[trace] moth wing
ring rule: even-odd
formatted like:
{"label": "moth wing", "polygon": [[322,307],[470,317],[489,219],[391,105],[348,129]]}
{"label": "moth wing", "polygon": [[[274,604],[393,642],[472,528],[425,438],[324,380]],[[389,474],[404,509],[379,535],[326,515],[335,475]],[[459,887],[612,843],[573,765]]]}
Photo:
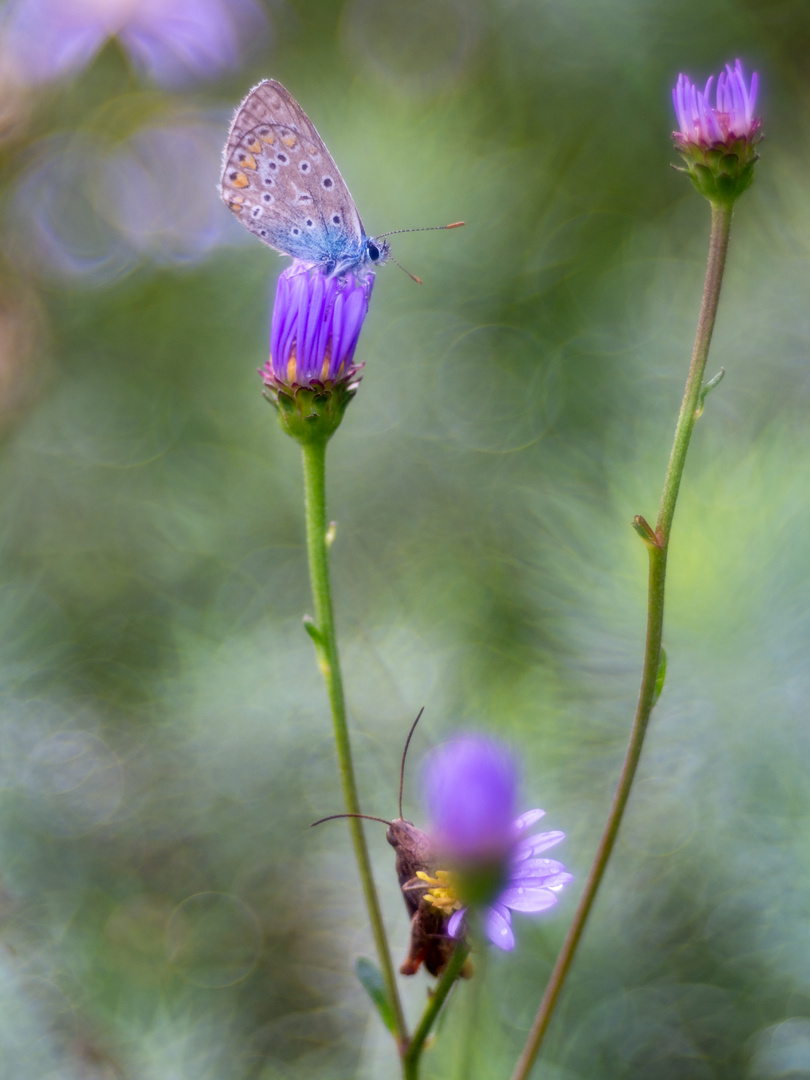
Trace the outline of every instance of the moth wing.
{"label": "moth wing", "polygon": [[404,975],[415,975],[422,964],[431,975],[438,976],[443,972],[455,948],[456,941],[448,936],[446,930],[448,920],[446,916],[432,908],[428,903],[422,903],[414,914],[411,921],[411,934],[408,954],[400,968],[400,973]]}
{"label": "moth wing", "polygon": [[416,876],[414,876],[403,881],[400,881],[400,886],[405,903],[409,913],[412,917],[417,912],[423,895],[431,886]]}

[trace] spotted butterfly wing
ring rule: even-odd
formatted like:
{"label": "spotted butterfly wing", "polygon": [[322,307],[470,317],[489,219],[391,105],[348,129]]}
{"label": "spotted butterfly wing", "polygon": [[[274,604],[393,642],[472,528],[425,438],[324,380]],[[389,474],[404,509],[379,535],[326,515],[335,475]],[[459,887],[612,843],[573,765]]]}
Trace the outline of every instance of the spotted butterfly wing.
{"label": "spotted butterfly wing", "polygon": [[223,155],[221,197],[246,228],[275,250],[320,267],[329,276],[358,270],[380,258],[383,252],[368,240],[349,190],[320,136],[300,106],[277,81],[265,80],[252,89],[236,112]]}

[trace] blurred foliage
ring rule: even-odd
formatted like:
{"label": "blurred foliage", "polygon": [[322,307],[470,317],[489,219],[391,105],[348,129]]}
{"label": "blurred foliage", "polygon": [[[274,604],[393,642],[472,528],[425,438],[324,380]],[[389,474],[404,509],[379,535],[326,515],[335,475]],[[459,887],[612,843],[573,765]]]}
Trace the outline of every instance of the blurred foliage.
{"label": "blurred foliage", "polygon": [[[605,817],[629,730],[642,659],[646,554],[629,525],[636,512],[654,517],[696,322],[708,232],[708,208],[672,169],[670,89],[680,69],[703,78],[737,55],[761,76],[765,139],[755,184],[738,205],[710,370],[727,369],[697,428],[674,529],[665,638],[669,667],[623,833],[543,1054],[545,1078],[810,1078],[810,877],[807,701],[810,696],[809,304],[810,270],[810,11],[803,3],[502,0],[295,0],[267,5],[267,33],[229,74],[169,91],[138,75],[115,40],[83,68],[44,85],[8,84],[1,109],[0,364],[2,551],[0,590],[0,1055],[4,1077],[278,1080],[394,1076],[391,1042],[354,975],[356,958],[372,952],[346,830],[338,822],[309,833],[310,820],[341,809],[325,695],[301,618],[308,607],[298,449],[280,433],[255,372],[264,360],[277,257],[241,230],[217,201],[218,154],[234,106],[260,77],[278,77],[302,103],[330,146],[371,232],[466,219],[464,231],[394,237],[394,255],[426,281],[420,290],[393,266],[381,272],[358,357],[367,363],[363,384],[330,451],[336,602],[362,801],[369,813],[394,814],[400,751],[411,718],[427,706],[407,776],[405,812],[419,822],[418,754],[462,725],[498,733],[521,749],[526,806],[545,805],[547,826],[568,831],[559,855],[582,883]],[[545,919],[516,918],[517,952],[479,955],[424,1069],[433,1078],[508,1076],[576,900],[577,882]],[[407,926],[384,833],[368,827],[396,957],[404,955]],[[421,974],[404,989],[412,1017],[426,997]]]}

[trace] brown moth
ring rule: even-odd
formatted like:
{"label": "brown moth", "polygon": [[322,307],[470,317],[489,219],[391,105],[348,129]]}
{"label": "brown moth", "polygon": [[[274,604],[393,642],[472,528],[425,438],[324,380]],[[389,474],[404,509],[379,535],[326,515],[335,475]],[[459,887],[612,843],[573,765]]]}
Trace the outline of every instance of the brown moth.
{"label": "brown moth", "polygon": [[[442,912],[425,899],[432,886],[417,875],[420,871],[434,879],[437,868],[436,855],[430,836],[402,817],[402,802],[405,762],[410,742],[423,711],[421,709],[406,739],[401,763],[399,797],[399,817],[391,821],[369,815],[338,814],[321,819],[312,825],[342,817],[359,817],[382,822],[388,826],[386,837],[396,854],[396,874],[411,921],[410,950],[399,970],[402,975],[415,975],[423,963],[427,971],[434,976],[441,975],[452,954],[458,939],[450,938],[446,931],[451,912]],[[472,971],[468,961],[460,973],[468,978]]]}

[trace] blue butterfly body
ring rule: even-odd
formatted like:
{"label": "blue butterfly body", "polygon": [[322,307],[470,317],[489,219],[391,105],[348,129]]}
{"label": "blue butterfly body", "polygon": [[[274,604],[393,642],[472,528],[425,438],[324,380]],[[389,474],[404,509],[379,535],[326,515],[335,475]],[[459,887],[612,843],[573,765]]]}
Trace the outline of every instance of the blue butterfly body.
{"label": "blue butterfly body", "polygon": [[221,197],[248,230],[274,249],[312,266],[319,266],[326,277],[334,277],[349,273],[360,275],[389,258],[389,244],[367,236],[348,188],[319,135],[300,106],[277,81],[267,79],[252,89],[237,110],[223,155]]}

